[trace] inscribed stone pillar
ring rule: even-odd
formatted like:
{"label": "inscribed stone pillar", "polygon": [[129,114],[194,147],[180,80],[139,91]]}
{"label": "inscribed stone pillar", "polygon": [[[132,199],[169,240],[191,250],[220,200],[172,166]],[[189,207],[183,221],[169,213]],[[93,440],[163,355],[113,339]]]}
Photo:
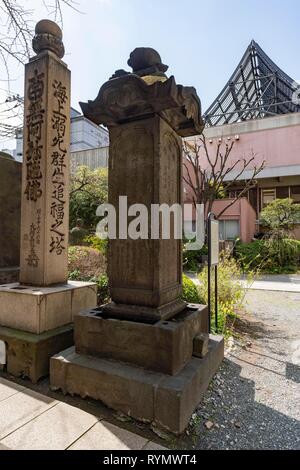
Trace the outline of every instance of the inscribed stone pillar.
{"label": "inscribed stone pillar", "polygon": [[128,63],[133,69],[133,74],[119,70],[101,88],[95,101],[81,104],[83,113],[95,123],[107,125],[110,134],[109,175],[109,201],[116,209],[118,221],[119,209],[119,196],[126,196],[128,206],[137,203],[147,206],[149,217],[148,239],[125,239],[121,236],[117,225],[117,239],[109,240],[109,275],[112,302],[103,307],[104,312],[114,317],[151,322],[170,318],[185,309],[185,303],[180,299],[182,278],[181,240],[174,238],[174,223],[169,239],[163,239],[161,231],[157,239],[151,239],[150,227],[151,204],[181,205],[182,158],[181,137],[201,133],[203,126],[200,113],[201,108],[199,99],[194,88],[177,85],[173,76],[169,78],[164,73],[168,67],[162,63],[159,54],[151,48],[137,48],[131,54]]}
{"label": "inscribed stone pillar", "polygon": [[46,286],[67,282],[67,274],[68,222],[69,218],[69,159],[70,137],[70,71],[61,59],[64,54],[61,29],[54,23],[43,19],[36,26],[36,34],[33,41],[33,47],[37,55],[31,59],[25,67],[25,75],[23,157],[21,227],[20,282],[27,285]]}
{"label": "inscribed stone pillar", "polygon": [[[146,227],[140,230],[144,238],[139,238],[138,228],[132,238],[124,237],[132,222],[137,225],[136,214],[132,210],[125,225],[117,227],[116,239],[111,239],[108,258],[112,303],[83,311],[74,317],[74,330],[75,348],[70,348],[51,358],[50,384],[52,389],[100,400],[113,409],[141,421],[177,434],[183,432],[224,355],[224,345],[222,337],[208,336],[208,313],[206,305],[187,304],[180,300],[181,286],[181,242],[171,230],[170,237],[164,239],[161,231],[156,238],[145,237]],[[167,69],[157,52],[150,48],[137,48],[131,54],[128,63],[133,69],[133,73],[118,70],[111,79],[102,86],[96,100],[81,104],[84,115],[97,124],[106,124],[110,133],[109,178],[109,201],[120,213],[119,196],[126,196],[128,208],[137,203],[144,204],[149,212],[152,204],[171,206],[181,202],[181,137],[201,133],[203,128],[200,101],[194,88],[177,85],[173,76],[168,78],[164,73]]]}

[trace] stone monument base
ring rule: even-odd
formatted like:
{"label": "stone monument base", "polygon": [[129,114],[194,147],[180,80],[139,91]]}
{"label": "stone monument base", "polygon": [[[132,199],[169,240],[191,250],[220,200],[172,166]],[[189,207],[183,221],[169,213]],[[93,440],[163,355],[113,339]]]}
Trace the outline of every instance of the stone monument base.
{"label": "stone monument base", "polygon": [[74,344],[73,335],[73,320],[80,310],[97,306],[97,285],[89,282],[70,281],[66,284],[48,287],[36,287],[18,284],[8,284],[0,286],[0,341],[4,341],[6,355],[4,367],[11,374],[17,377],[25,377],[34,382],[49,374],[49,360],[52,355]]}
{"label": "stone monument base", "polygon": [[97,287],[95,283],[74,281],[68,281],[68,283],[49,287],[40,287],[25,285],[19,283],[0,285],[0,326],[12,328],[36,334],[39,334],[73,322],[74,315],[78,314],[83,309],[97,306]]}
{"label": "stone monument base", "polygon": [[0,366],[3,369],[8,373],[16,377],[26,378],[30,379],[32,383],[36,383],[41,378],[49,375],[49,363],[51,356],[64,349],[69,347],[74,343],[73,338],[73,325],[69,324],[38,335],[11,328],[4,327],[0,327],[0,341],[4,341],[6,348],[6,363]]}
{"label": "stone monument base", "polygon": [[212,377],[217,370],[224,357],[224,345],[222,337],[209,335],[208,353],[202,358],[192,357],[180,372],[173,376],[152,371],[126,363],[113,360],[94,357],[76,353],[74,347],[68,349],[51,358],[50,365],[50,373],[51,389],[56,390],[60,389],[65,393],[80,395],[82,398],[89,397],[99,400],[110,407],[143,422],[149,423],[179,435],[186,427],[193,412],[199,403],[207,388]]}
{"label": "stone monument base", "polygon": [[118,318],[107,317],[106,305],[84,311],[77,315],[74,322],[74,329],[75,349],[77,353],[111,359],[133,364],[150,370],[172,375],[176,375],[193,356],[194,340],[200,332],[205,333],[208,337],[208,306],[196,304],[185,304],[185,309],[168,321],[162,320],[152,324],[134,321],[122,320]]}
{"label": "stone monument base", "polygon": [[50,360],[50,384],[53,389],[60,389],[65,393],[75,394],[100,400],[108,406],[144,422],[148,422],[166,429],[178,435],[186,428],[191,415],[205,391],[211,378],[218,368],[224,356],[223,337],[208,335],[208,315],[207,306],[195,304],[187,304],[183,311],[167,321],[161,320],[153,324],[107,317],[107,309],[103,306],[81,312],[74,320],[75,346],[59,353]]}

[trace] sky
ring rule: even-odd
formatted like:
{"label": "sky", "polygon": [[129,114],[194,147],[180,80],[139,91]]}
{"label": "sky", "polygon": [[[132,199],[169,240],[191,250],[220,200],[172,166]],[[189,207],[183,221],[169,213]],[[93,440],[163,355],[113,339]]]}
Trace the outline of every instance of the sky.
{"label": "sky", "polygon": [[[71,105],[80,111],[79,101],[94,100],[100,88],[116,69],[123,68],[130,71],[127,61],[130,53],[136,46],[153,47],[160,53],[163,63],[169,65],[168,75],[174,75],[178,84],[195,87],[202,102],[203,113],[225,85],[252,39],[259,43],[263,50],[271,57],[273,61],[295,80],[300,79],[300,61],[299,56],[300,34],[300,0],[294,0],[195,0],[76,0],[79,13],[67,7],[63,7],[63,31],[66,54],[63,60],[68,64],[72,74]],[[23,67],[11,65],[15,80],[11,82],[11,91],[23,95]],[[34,19],[51,18],[43,6],[42,0],[21,0],[34,10]]]}

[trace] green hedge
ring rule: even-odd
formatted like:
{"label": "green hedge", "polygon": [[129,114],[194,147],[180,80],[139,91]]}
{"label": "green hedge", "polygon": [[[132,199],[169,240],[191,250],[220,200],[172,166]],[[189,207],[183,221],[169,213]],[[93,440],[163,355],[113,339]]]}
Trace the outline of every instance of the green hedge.
{"label": "green hedge", "polygon": [[198,291],[197,287],[193,281],[187,276],[183,273],[182,280],[182,299],[187,302],[190,303],[204,303],[200,297]]}
{"label": "green hedge", "polygon": [[282,239],[271,239],[259,240],[249,243],[241,243],[236,245],[235,251],[235,255],[244,271],[255,270],[259,270],[263,272],[275,273],[292,272],[296,271],[299,266],[300,248],[300,241],[292,239],[284,238]]}

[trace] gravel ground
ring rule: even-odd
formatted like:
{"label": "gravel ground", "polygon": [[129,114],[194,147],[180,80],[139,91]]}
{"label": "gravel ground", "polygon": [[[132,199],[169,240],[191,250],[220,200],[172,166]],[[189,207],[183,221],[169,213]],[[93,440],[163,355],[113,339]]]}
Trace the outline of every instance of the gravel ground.
{"label": "gravel ground", "polygon": [[300,293],[275,292],[250,290],[247,294],[247,313],[239,323],[239,329],[243,331],[243,345],[236,343],[228,353],[220,370],[212,382],[210,388],[197,412],[193,416],[188,438],[192,448],[205,449],[300,449]]}

